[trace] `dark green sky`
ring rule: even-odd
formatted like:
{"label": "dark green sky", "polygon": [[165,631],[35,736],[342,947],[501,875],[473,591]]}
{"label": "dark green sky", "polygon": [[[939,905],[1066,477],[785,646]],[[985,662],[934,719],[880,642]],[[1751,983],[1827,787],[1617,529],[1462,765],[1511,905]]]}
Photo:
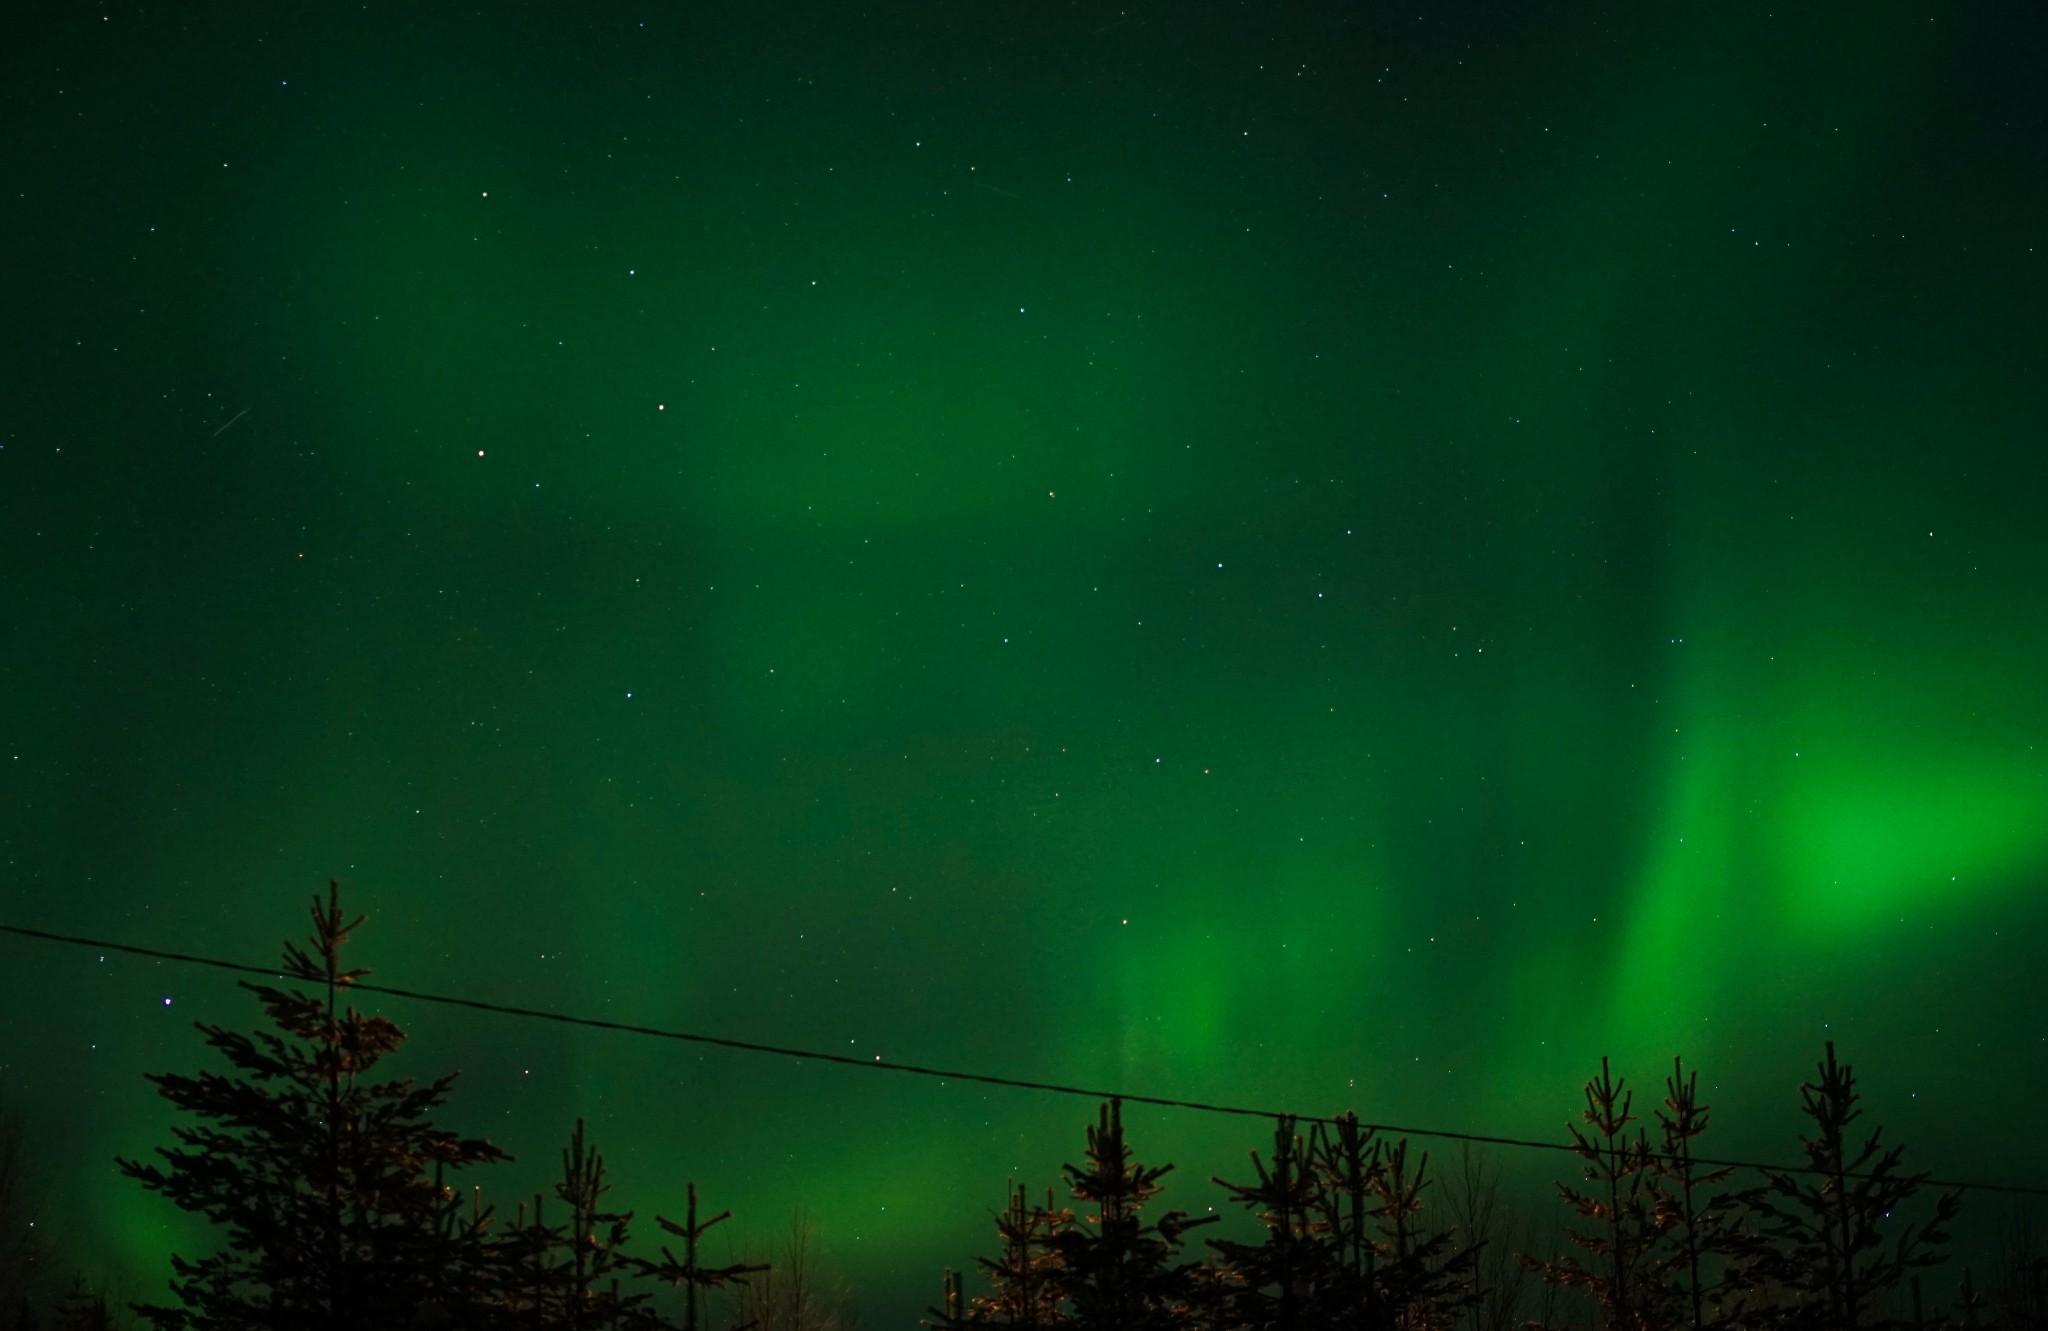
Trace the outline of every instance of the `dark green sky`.
{"label": "dark green sky", "polygon": [[[2018,7],[1527,4],[613,4],[567,6],[51,7],[6,43],[0,586],[0,920],[262,961],[330,875],[372,916],[359,951],[389,982],[745,1038],[1147,1091],[1527,1135],[1554,1134],[1601,1053],[1647,1081],[1684,1052],[1722,1107],[1722,1149],[1790,1153],[1796,1083],[1830,1036],[1862,1067],[1874,1115],[1945,1174],[2048,1178],[2039,1142],[2006,1142],[2048,1086],[2041,951],[2048,844],[2043,362],[2048,160],[2041,31]],[[417,1074],[464,1068],[456,1115],[541,1167],[580,1112],[643,1208],[673,1207],[687,1178],[764,1234],[800,1200],[879,1310],[907,1312],[973,1251],[1012,1171],[1041,1182],[1077,1151],[1086,1105],[767,1061],[396,1004]],[[198,1065],[192,1018],[247,1024],[254,1006],[223,977],[17,941],[0,946],[0,1097],[26,1112],[66,1196],[58,1221],[100,1260],[154,1273],[184,1230],[108,1163],[166,1139],[142,1071]],[[1190,1180],[1237,1167],[1256,1130],[1145,1114],[1134,1130]]]}

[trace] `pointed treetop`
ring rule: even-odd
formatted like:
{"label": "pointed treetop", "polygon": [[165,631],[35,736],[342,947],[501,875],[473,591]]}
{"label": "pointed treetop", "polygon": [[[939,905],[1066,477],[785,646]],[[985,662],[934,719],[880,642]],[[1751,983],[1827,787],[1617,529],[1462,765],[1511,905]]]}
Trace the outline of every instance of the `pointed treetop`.
{"label": "pointed treetop", "polygon": [[333,985],[348,985],[372,972],[366,966],[343,970],[340,963],[340,949],[349,942],[352,931],[364,923],[367,917],[362,915],[345,923],[339,903],[338,881],[330,879],[327,903],[323,904],[317,894],[311,898],[309,910],[314,928],[310,952],[289,941],[285,943],[284,970],[294,978]]}

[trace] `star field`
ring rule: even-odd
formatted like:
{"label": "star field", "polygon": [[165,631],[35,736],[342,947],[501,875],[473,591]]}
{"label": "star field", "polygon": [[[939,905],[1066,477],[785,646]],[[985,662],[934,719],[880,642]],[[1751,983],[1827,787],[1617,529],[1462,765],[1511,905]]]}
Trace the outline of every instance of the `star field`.
{"label": "star field", "polygon": [[[2042,1085],[2048,702],[2044,695],[2043,108],[2033,88],[2040,25],[2020,11],[1877,4],[1851,25],[1779,8],[1247,5],[658,8],[579,7],[47,12],[7,54],[6,401],[0,460],[0,920],[260,962],[330,876],[369,917],[358,951],[391,984],[872,1058],[1522,1135],[1554,1134],[1601,1055],[1646,1081],[1683,1053],[1715,1103],[1722,1150],[1789,1154],[1795,1085],[1829,1037],[1857,1062],[1875,1118],[1946,1175],[2010,1172],[1997,1147]],[[764,1237],[801,1202],[879,1320],[923,1308],[940,1268],[967,1260],[1010,1173],[1041,1187],[1078,1151],[1084,1106],[1033,1096],[661,1045],[391,1002],[416,1076],[462,1067],[455,1114],[518,1155],[501,1194],[529,1191],[581,1113],[634,1207],[669,1207],[688,1179]],[[255,1010],[225,976],[5,942],[0,1094],[61,1163],[62,1225],[111,1264],[151,1277],[190,1231],[111,1170],[167,1134],[142,1072],[196,1066],[195,1020],[248,1025]],[[1135,1115],[1140,1154],[1180,1160],[1188,1206],[1255,1141],[1238,1123]]]}

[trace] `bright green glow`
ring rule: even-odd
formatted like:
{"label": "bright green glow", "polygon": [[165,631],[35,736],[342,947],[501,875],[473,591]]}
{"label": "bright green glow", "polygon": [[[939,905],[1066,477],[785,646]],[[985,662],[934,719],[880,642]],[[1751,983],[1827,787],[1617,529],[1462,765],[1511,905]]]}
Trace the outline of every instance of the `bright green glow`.
{"label": "bright green glow", "polygon": [[1788,782],[1779,813],[1786,909],[1794,924],[1816,931],[1872,927],[1887,917],[1953,910],[1988,892],[2010,892],[2048,864],[2048,825],[2041,816],[2048,803],[2048,774],[2007,754],[1954,755],[1897,764],[1880,745],[1872,751]]}
{"label": "bright green glow", "polygon": [[[1683,1052],[1759,1141],[1826,1034],[1911,1096],[1902,1137],[1955,1175],[2048,1087],[2038,1051],[2048,803],[2040,402],[2039,105],[2026,41],[1882,4],[1847,33],[1827,15],[1630,13],[1511,31],[1478,11],[1149,15],[1100,33],[1048,7],[782,28],[747,9],[625,19],[603,7],[559,31],[480,31],[451,12],[394,35],[354,11],[249,32],[144,18],[43,35],[36,67],[69,72],[24,101],[12,312],[23,397],[0,448],[0,554],[13,652],[0,653],[0,917],[264,959],[331,874],[373,912],[366,958],[393,982],[854,1055],[1526,1134],[1554,1130],[1603,1052],[1645,1084]],[[419,1076],[463,1065],[458,1111],[522,1156],[499,1200],[534,1188],[579,1113],[644,1213],[693,1179],[757,1241],[806,1200],[829,1246],[861,1255],[877,1323],[925,1305],[938,1267],[967,1261],[1010,1172],[1042,1184],[1078,1152],[1088,1107],[397,1006]],[[14,1022],[0,1047],[0,1087],[74,1169],[76,1231],[154,1270],[171,1231],[102,1167],[167,1130],[139,1075],[197,1059],[187,1019],[250,1020],[238,994],[139,965],[25,951],[0,970]],[[1185,1204],[1259,1138],[1239,1123],[1156,1116],[1140,1149],[1181,1161]],[[1992,1108],[1968,1099],[1958,1048],[2000,1063],[2011,1093]]]}

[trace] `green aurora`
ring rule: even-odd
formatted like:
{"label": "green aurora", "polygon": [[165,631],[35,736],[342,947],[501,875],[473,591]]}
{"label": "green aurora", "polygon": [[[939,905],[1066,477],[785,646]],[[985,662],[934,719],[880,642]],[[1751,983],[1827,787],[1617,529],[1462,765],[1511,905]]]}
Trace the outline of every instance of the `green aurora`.
{"label": "green aurora", "polygon": [[[1326,4],[641,5],[46,8],[7,44],[6,417],[0,438],[0,922],[264,962],[331,876],[371,918],[356,950],[390,984],[779,1044],[1145,1093],[1553,1137],[1602,1053],[1647,1085],[1680,1053],[1703,1071],[1724,1152],[1792,1153],[1796,1083],[1830,1037],[1863,1069],[1872,1115],[1943,1175],[2048,1184],[2031,1105],[2047,1093],[2042,890],[2048,857],[2043,365],[2048,157],[2039,18],[2013,6],[1830,8]],[[877,1314],[905,1318],[978,1249],[1007,1175],[1044,1185],[1079,1150],[1085,1102],[736,1054],[391,1001],[416,1076],[462,1067],[454,1118],[519,1155],[492,1195],[531,1191],[580,1113],[642,1214],[675,1206],[687,1179],[763,1239],[800,1203]],[[192,1230],[111,1167],[168,1137],[143,1071],[199,1066],[195,1019],[249,1026],[256,1009],[225,975],[19,940],[0,941],[0,1101],[26,1117],[76,1249],[150,1287]],[[1134,1113],[1139,1153],[1181,1162],[1176,1200],[1199,1208],[1264,1130],[1241,1120]]]}

